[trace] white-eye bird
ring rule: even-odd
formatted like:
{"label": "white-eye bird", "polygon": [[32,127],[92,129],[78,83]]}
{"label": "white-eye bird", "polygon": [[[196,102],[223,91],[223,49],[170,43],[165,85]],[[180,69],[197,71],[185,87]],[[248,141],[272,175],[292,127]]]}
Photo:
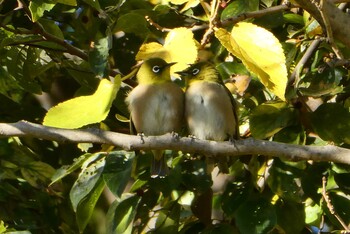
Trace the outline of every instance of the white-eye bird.
{"label": "white-eye bird", "polygon": [[[171,81],[170,72],[170,66],[174,64],[165,62],[162,58],[151,58],[143,62],[136,76],[137,78],[138,84],[129,94],[126,99],[130,112],[131,128],[137,133],[156,136],[172,132],[178,132],[181,130],[183,123],[184,101],[184,92],[179,86]],[[165,176],[168,170],[163,154],[164,150],[152,150],[154,158],[151,168],[151,177]]]}
{"label": "white-eye bird", "polygon": [[177,72],[186,80],[185,105],[185,118],[188,128],[190,134],[197,138],[207,140],[221,141],[237,139],[239,138],[239,126],[236,107],[236,103],[231,94],[224,84],[217,70],[214,65],[208,62],[200,62],[191,66],[182,72]]}

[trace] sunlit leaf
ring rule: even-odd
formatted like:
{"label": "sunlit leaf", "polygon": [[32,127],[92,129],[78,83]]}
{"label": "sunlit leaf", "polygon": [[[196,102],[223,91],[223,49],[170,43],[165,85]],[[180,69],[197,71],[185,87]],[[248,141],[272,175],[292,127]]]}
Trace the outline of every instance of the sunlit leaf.
{"label": "sunlit leaf", "polygon": [[92,69],[97,76],[102,77],[107,77],[108,75],[107,68],[108,64],[109,48],[110,50],[109,39],[107,35],[106,37],[102,37],[95,40],[95,42],[90,44],[89,57],[89,62]]}
{"label": "sunlit leaf", "polygon": [[34,1],[30,1],[29,5],[29,9],[31,13],[32,17],[32,21],[35,22],[40,18],[43,16],[45,11],[49,11],[57,4],[48,3],[43,0],[32,0]]}
{"label": "sunlit leaf", "polygon": [[285,56],[281,45],[276,37],[271,33],[265,29],[250,23],[240,22],[233,27],[231,33],[227,32],[226,30],[221,28],[216,30],[215,34],[225,48],[231,53],[240,59],[249,70],[257,75],[262,83],[277,96],[284,101],[285,90],[287,83],[287,71],[285,63]]}
{"label": "sunlit leaf", "polygon": [[72,129],[81,127],[85,125],[99,122],[103,120],[108,116],[109,110],[116,95],[120,87],[121,82],[120,77],[116,77],[114,84],[106,79],[102,79],[95,93],[89,96],[83,96],[71,99],[65,102],[59,104],[48,111],[44,119],[43,124],[49,126],[64,128],[70,128]]}
{"label": "sunlit leaf", "polygon": [[59,3],[71,6],[76,6],[77,4],[76,0],[56,0],[57,3]]}

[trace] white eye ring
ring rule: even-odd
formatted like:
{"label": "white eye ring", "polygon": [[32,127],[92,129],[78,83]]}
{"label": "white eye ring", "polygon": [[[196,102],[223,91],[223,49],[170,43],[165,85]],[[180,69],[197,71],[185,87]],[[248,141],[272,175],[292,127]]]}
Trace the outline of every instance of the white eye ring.
{"label": "white eye ring", "polygon": [[152,71],[155,73],[159,73],[161,69],[159,66],[155,65],[154,67],[153,65]]}
{"label": "white eye ring", "polygon": [[198,68],[196,68],[192,70],[192,75],[194,75],[194,76],[198,74],[200,71]]}

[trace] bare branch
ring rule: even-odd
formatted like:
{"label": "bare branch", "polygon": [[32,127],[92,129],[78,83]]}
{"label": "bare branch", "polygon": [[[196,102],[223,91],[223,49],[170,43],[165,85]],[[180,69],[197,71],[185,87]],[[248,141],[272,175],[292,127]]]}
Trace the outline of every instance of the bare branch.
{"label": "bare branch", "polygon": [[124,134],[92,128],[75,130],[52,128],[24,121],[20,121],[15,123],[0,123],[0,137],[32,137],[60,142],[110,144],[126,150],[139,150],[162,149],[179,150],[190,153],[196,152],[207,155],[222,156],[263,155],[275,157],[282,157],[289,160],[300,160],[329,161],[339,163],[350,164],[350,150],[332,145],[324,146],[305,146],[288,144],[268,141],[258,140],[251,138],[244,140],[238,140],[233,143],[225,142],[206,141],[187,137],[175,138],[171,133],[160,136],[146,136],[142,139],[138,136]]}

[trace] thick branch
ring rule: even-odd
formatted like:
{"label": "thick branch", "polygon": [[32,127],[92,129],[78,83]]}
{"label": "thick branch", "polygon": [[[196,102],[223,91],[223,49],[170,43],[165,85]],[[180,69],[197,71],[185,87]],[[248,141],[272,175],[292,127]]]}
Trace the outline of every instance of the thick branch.
{"label": "thick branch", "polygon": [[[348,27],[350,20],[350,15],[346,13],[341,10],[335,5],[334,5],[333,1],[324,1],[323,9],[325,13],[329,18],[329,23],[331,28],[333,32],[333,36],[344,44],[348,47],[350,47],[350,27]],[[323,20],[322,16],[319,10],[316,5],[312,3],[314,1],[306,0],[295,0],[294,2],[310,13],[319,23],[325,26]]]}
{"label": "thick branch", "polygon": [[103,144],[110,144],[126,150],[139,150],[162,149],[179,150],[191,153],[195,152],[210,155],[221,156],[228,155],[233,156],[252,155],[263,155],[277,157],[282,157],[289,160],[301,160],[328,161],[340,163],[350,164],[350,150],[332,145],[324,146],[308,146],[294,145],[253,139],[239,140],[233,143],[225,142],[206,141],[187,137],[176,138],[171,134],[167,134],[160,136],[147,136],[143,137],[117,133],[93,128],[76,130],[62,129],[48,127],[24,121],[13,123],[0,123],[0,137],[11,137],[15,136],[22,137],[32,137],[60,142],[80,143],[85,142]]}

